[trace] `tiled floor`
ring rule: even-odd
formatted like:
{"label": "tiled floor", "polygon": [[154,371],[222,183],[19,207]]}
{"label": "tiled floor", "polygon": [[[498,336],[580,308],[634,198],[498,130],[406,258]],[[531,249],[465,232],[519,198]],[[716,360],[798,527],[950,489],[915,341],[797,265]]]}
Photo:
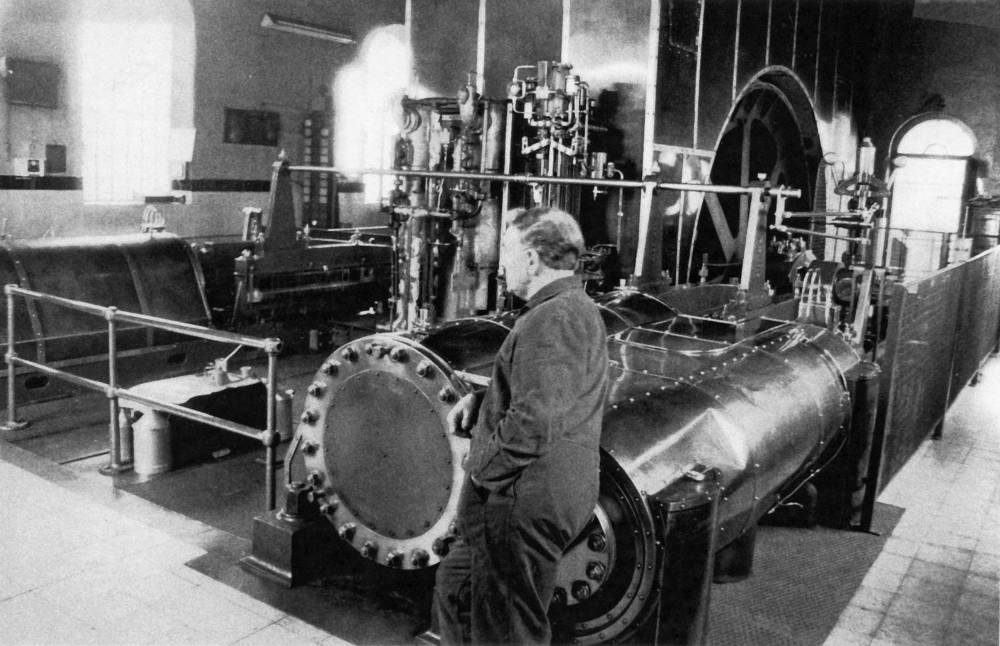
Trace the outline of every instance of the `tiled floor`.
{"label": "tiled floor", "polygon": [[[106,492],[110,505],[6,462],[0,457],[0,644],[342,644],[346,642],[185,567],[185,562],[204,553],[204,536],[213,530],[166,517],[153,525],[133,520],[127,496]],[[946,421],[944,439],[926,442],[885,491],[881,500],[907,509],[886,546],[826,642],[826,646],[873,645],[985,645],[998,643],[998,576],[1000,572],[1000,359],[989,362],[981,384],[965,390]]]}
{"label": "tiled floor", "polygon": [[998,627],[1000,556],[1000,359],[991,359],[978,386],[965,389],[947,416],[941,440],[927,440],[886,489],[879,500],[905,508],[905,513],[824,646],[873,645],[982,646],[999,644]]}
{"label": "tiled floor", "polygon": [[348,643],[186,567],[184,563],[205,551],[164,531],[133,520],[117,511],[10,464],[0,462],[0,644],[238,644],[242,645],[311,644],[331,645]]}

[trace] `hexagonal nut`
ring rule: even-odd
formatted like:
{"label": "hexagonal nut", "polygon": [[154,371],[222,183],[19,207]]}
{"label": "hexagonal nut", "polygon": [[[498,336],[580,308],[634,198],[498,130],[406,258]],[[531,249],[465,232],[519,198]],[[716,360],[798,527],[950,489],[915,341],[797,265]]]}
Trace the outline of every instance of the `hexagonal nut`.
{"label": "hexagonal nut", "polygon": [[591,594],[591,586],[586,582],[581,580],[573,581],[572,588],[572,594],[575,599],[579,601],[583,601],[589,598]]}
{"label": "hexagonal nut", "polygon": [[446,535],[435,539],[432,545],[432,551],[437,555],[443,557],[447,555],[450,550],[450,544],[454,541],[454,537]]}
{"label": "hexagonal nut", "polygon": [[419,376],[423,377],[428,378],[433,376],[433,365],[430,361],[426,360],[421,360],[418,364],[416,368],[416,372]]}
{"label": "hexagonal nut", "polygon": [[393,348],[389,353],[389,357],[392,361],[401,363],[407,361],[408,357],[408,354],[405,348],[399,347],[398,346]]}
{"label": "hexagonal nut", "polygon": [[315,455],[319,449],[319,445],[314,442],[304,442],[302,449],[303,454],[310,457]]}
{"label": "hexagonal nut", "polygon": [[324,393],[326,388],[324,384],[318,382],[314,382],[309,385],[307,392],[308,395],[314,397],[321,397]]}
{"label": "hexagonal nut", "polygon": [[352,346],[348,346],[343,348],[341,352],[341,357],[349,362],[353,362],[357,361],[359,356],[357,350]]}
{"label": "hexagonal nut", "polygon": [[373,559],[377,557],[379,549],[377,542],[369,540],[370,541],[365,541],[361,548],[360,552],[362,556],[366,558]]}
{"label": "hexagonal nut", "polygon": [[446,386],[439,391],[438,396],[439,400],[445,403],[453,403],[456,398],[456,394],[453,388]]}
{"label": "hexagonal nut", "polygon": [[599,552],[603,552],[607,546],[607,540],[603,531],[595,531],[588,536],[588,546],[592,551]]}
{"label": "hexagonal nut", "polygon": [[589,579],[596,581],[600,581],[603,579],[606,569],[605,565],[599,562],[593,561],[588,563],[586,570],[586,574]]}
{"label": "hexagonal nut", "polygon": [[335,376],[338,374],[340,365],[339,362],[333,361],[328,361],[323,363],[320,370],[324,374],[328,376]]}
{"label": "hexagonal nut", "polygon": [[349,542],[352,541],[356,533],[356,523],[343,523],[337,530],[338,535],[341,539]]}
{"label": "hexagonal nut", "polygon": [[319,416],[315,410],[307,409],[301,414],[300,418],[301,422],[307,424],[314,424],[317,420]]}
{"label": "hexagonal nut", "polygon": [[385,564],[390,567],[397,568],[402,567],[403,563],[403,553],[396,550],[390,550],[385,558]]}
{"label": "hexagonal nut", "polygon": [[334,499],[320,504],[319,509],[320,513],[324,515],[330,515],[335,513],[339,507],[339,501]]}
{"label": "hexagonal nut", "polygon": [[388,348],[383,344],[374,342],[370,342],[365,345],[365,352],[369,355],[371,355],[377,358],[381,358],[388,353]]}
{"label": "hexagonal nut", "polygon": [[307,477],[307,482],[314,490],[319,488],[322,484],[324,480],[323,474],[318,471],[311,471]]}
{"label": "hexagonal nut", "polygon": [[425,567],[429,564],[430,556],[424,549],[413,549],[410,556],[410,562],[413,567],[417,568],[421,568]]}

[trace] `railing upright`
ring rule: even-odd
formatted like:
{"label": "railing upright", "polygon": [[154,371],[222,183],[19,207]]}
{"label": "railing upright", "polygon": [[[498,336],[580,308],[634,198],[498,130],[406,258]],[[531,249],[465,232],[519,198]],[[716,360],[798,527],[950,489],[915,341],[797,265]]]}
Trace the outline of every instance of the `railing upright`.
{"label": "railing upright", "polygon": [[[101,306],[25,289],[13,284],[7,284],[4,289],[7,303],[7,351],[5,357],[7,368],[7,421],[0,426],[4,430],[14,430],[26,427],[29,423],[17,420],[16,403],[15,368],[20,365],[47,375],[65,380],[87,389],[104,393],[109,401],[109,461],[100,471],[107,475],[118,473],[128,468],[123,464],[120,398],[260,441],[266,449],[265,482],[266,507],[269,512],[276,507],[276,449],[280,436],[277,430],[276,396],[277,392],[277,357],[281,350],[281,340],[277,338],[261,338],[215,330],[196,325]],[[185,407],[149,398],[119,386],[117,360],[117,330],[119,322],[133,323],[174,332],[207,340],[248,346],[263,350],[268,356],[266,427],[264,431]],[[19,358],[15,351],[15,295],[103,317],[107,321],[108,359],[108,384],[57,369],[40,362]]]}
{"label": "railing upright", "polygon": [[276,479],[275,467],[276,457],[276,445],[278,441],[276,406],[277,386],[277,353],[280,348],[270,347],[266,349],[268,358],[266,424],[266,435],[264,439],[265,450],[266,488],[265,494],[267,511],[273,510],[276,505],[276,493],[275,489]]}
{"label": "railing upright", "polygon": [[117,343],[116,339],[117,327],[116,317],[118,308],[112,306],[105,309],[104,317],[108,325],[108,386],[106,393],[109,403],[109,457],[108,464],[99,470],[106,475],[120,473],[126,469],[122,462],[121,437],[119,422],[120,407],[117,391],[118,387],[117,368]]}
{"label": "railing upright", "polygon": [[15,300],[11,285],[6,285],[5,290],[7,305],[7,350],[5,357],[7,368],[7,420],[0,427],[4,431],[18,430],[27,427],[27,422],[17,420],[15,377],[16,358],[15,345]]}

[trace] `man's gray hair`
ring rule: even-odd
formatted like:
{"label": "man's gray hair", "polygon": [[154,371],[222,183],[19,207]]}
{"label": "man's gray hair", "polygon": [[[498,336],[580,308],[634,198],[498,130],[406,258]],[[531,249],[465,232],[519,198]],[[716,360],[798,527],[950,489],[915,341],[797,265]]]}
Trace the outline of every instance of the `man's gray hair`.
{"label": "man's gray hair", "polygon": [[578,260],[584,250],[583,235],[577,222],[570,214],[560,209],[548,207],[536,207],[528,209],[518,208],[508,214],[508,227],[516,230],[520,233],[521,239],[528,247],[535,250],[544,264],[553,269],[575,269]]}

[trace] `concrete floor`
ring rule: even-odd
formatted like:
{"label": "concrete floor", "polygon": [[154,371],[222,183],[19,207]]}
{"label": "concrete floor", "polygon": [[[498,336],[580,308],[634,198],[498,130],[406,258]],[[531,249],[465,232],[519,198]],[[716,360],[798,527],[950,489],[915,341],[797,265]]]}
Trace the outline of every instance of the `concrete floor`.
{"label": "concrete floor", "polygon": [[[51,478],[52,472],[33,455],[4,442],[0,456],[0,507],[3,519],[0,534],[0,644],[342,644],[347,642],[186,567],[184,563],[205,553],[218,531],[167,511],[149,511],[150,504],[112,489],[106,479]],[[943,439],[926,441],[879,499],[907,509],[884,549],[826,641],[826,645],[997,645],[1000,565],[1000,359],[990,361],[978,386],[964,390],[947,418]]]}

